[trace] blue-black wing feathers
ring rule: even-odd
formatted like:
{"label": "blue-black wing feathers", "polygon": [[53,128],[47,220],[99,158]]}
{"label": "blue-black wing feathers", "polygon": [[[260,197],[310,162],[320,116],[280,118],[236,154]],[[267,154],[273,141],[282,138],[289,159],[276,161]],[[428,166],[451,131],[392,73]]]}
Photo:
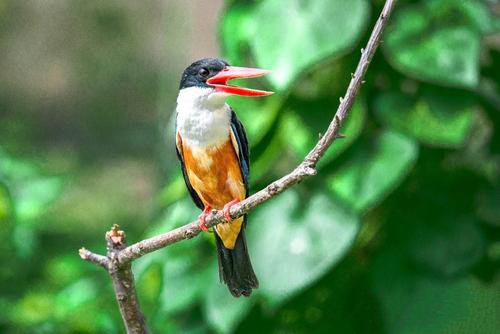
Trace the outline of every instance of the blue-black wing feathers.
{"label": "blue-black wing feathers", "polygon": [[234,111],[231,108],[231,128],[238,145],[239,152],[238,152],[240,168],[241,170],[246,193],[248,196],[249,180],[250,167],[249,154],[249,147],[247,138],[245,130],[242,124],[237,117]]}

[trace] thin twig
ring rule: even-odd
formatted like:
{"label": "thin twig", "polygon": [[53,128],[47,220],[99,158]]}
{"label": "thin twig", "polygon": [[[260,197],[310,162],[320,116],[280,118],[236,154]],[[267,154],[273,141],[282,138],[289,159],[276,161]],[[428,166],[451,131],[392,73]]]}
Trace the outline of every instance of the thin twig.
{"label": "thin twig", "polygon": [[[148,331],[144,318],[139,306],[130,262],[149,253],[165,247],[179,241],[195,237],[201,232],[198,222],[195,221],[173,230],[138,242],[126,247],[124,235],[116,226],[105,236],[108,242],[108,252],[107,257],[90,252],[84,248],[80,249],[80,256],[84,259],[107,269],[112,278],[116,296],[125,325],[128,333],[147,333]],[[327,130],[314,147],[305,158],[292,172],[273,182],[266,187],[239,203],[231,207],[230,216],[234,219],[247,213],[254,208],[308,177],[317,174],[316,165],[335,139],[344,137],[339,131],[346,118],[353,104],[360,87],[364,83],[363,78],[372,59],[380,40],[381,34],[394,7],[396,0],[386,0],[383,10],[377,21],[365,48],[361,49],[361,58],[354,74],[351,75],[351,80],[345,95],[339,99],[340,104]],[[205,226],[210,227],[226,221],[222,212],[218,210],[206,218]]]}
{"label": "thin twig", "polygon": [[102,255],[96,254],[90,251],[83,247],[79,250],[79,254],[81,258],[85,260],[101,266],[105,269],[108,270],[108,264],[109,262],[107,257]]}

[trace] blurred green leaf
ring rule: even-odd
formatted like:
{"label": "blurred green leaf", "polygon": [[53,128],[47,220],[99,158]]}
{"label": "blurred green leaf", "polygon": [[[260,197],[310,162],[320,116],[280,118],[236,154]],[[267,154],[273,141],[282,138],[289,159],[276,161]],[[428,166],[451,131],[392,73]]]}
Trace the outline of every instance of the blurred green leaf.
{"label": "blurred green leaf", "polygon": [[478,221],[472,217],[460,217],[455,214],[449,214],[442,217],[435,217],[430,225],[427,221],[419,221],[412,225],[407,222],[407,233],[412,235],[407,242],[409,249],[411,259],[420,266],[432,272],[446,278],[462,274],[480,261],[485,251],[485,241],[480,229]]}
{"label": "blurred green leaf", "polygon": [[272,201],[266,203],[250,216],[248,232],[248,243],[255,270],[260,281],[260,287],[258,291],[273,307],[282,302],[321,277],[336,263],[340,260],[350,247],[357,233],[359,226],[359,220],[357,216],[344,208],[325,194],[315,193],[306,201],[300,199],[295,189],[290,189]]}
{"label": "blurred green leaf", "polygon": [[228,99],[228,103],[235,112],[245,128],[250,146],[254,146],[259,143],[264,136],[270,131],[279,114],[280,106],[282,102],[282,97],[276,94],[264,100],[262,99],[250,99],[243,97],[236,97]]}
{"label": "blurred green leaf", "polygon": [[252,13],[254,6],[248,3],[237,3],[227,6],[221,21],[220,28],[220,35],[222,43],[222,49],[225,59],[231,64],[243,64],[245,62],[242,56],[246,47],[248,49],[248,41],[250,40],[254,27],[254,20],[252,20]]}
{"label": "blurred green leaf", "polygon": [[[160,301],[161,309],[168,313],[172,313],[180,311],[191,305],[203,296],[208,276],[210,272],[217,272],[217,266],[210,266],[201,252],[195,250],[200,248],[195,246],[204,240],[198,237],[197,240],[187,244],[185,247],[179,247],[175,253],[171,252],[165,252],[168,259],[165,263],[163,270],[163,288],[159,295]],[[211,255],[215,256],[215,250]]]}
{"label": "blurred green leaf", "polygon": [[498,332],[498,317],[500,285],[497,283],[491,286],[486,286],[470,278],[465,278],[458,280],[439,280],[418,275],[409,268],[395,254],[399,251],[393,248],[391,256],[386,254],[378,258],[373,273],[375,290],[381,302],[387,333],[428,334],[436,334],[447,333],[451,334],[466,333],[477,333],[492,334]]}
{"label": "blurred green leaf", "polygon": [[[456,24],[467,25],[483,33],[490,33],[495,31],[494,20],[495,22],[495,17],[491,10],[488,7],[487,1],[481,0],[462,0],[458,1],[452,0],[426,0],[427,4],[428,10],[437,16],[447,18]],[[443,23],[448,24],[448,22],[444,22]]]}
{"label": "blurred green leaf", "polygon": [[263,147],[264,146],[258,154],[254,154],[251,150],[250,159],[251,163],[250,182],[252,184],[268,175],[269,170],[274,167],[277,161],[281,158],[285,145],[279,132],[280,131],[275,131],[266,142],[263,143]]}
{"label": "blurred green leaf", "polygon": [[[299,112],[294,110],[285,110],[281,124],[282,140],[294,150],[297,157],[297,161],[301,161],[314,146],[318,142],[320,131],[325,131],[332,117],[333,112],[332,107],[321,104],[318,106],[316,102],[307,103],[309,107],[307,111],[303,110],[306,106],[297,105]],[[366,114],[364,105],[360,102],[356,102],[353,107],[349,117],[341,130],[347,137],[336,141],[334,145],[328,150],[320,162],[320,166],[326,165],[353,143],[360,133],[364,124]]]}
{"label": "blurred green leaf", "polygon": [[4,184],[0,182],[0,224],[1,222],[0,229],[0,234],[1,236],[5,226],[5,224],[4,223],[10,215],[11,207],[10,199],[7,188]]}
{"label": "blurred green leaf", "polygon": [[56,294],[56,313],[58,317],[64,317],[84,310],[84,305],[93,300],[97,297],[96,285],[94,281],[88,278],[84,278],[77,280]]}
{"label": "blurred green leaf", "polygon": [[500,186],[498,182],[494,188],[482,191],[478,196],[477,206],[477,210],[478,216],[490,225],[496,227],[500,227],[500,211],[498,207],[498,203],[500,203]]}
{"label": "blurred green leaf", "polygon": [[253,28],[248,41],[258,66],[275,71],[270,75],[270,79],[277,88],[283,89],[289,86],[300,73],[325,58],[331,56],[337,56],[354,46],[359,39],[368,21],[369,9],[368,1],[358,0],[344,1],[340,0],[322,1],[303,1],[265,0],[260,2],[252,13]]}
{"label": "blurred green leaf", "polygon": [[86,263],[82,262],[80,258],[76,256],[72,253],[64,253],[63,255],[51,257],[46,263],[44,267],[44,275],[50,283],[54,285],[59,287],[68,285],[76,279],[74,278],[80,277],[84,272],[85,268],[87,268]]}
{"label": "blurred green leaf", "polygon": [[[175,244],[161,251],[142,258],[134,264],[134,271],[139,280],[144,280],[150,269],[158,264],[161,268],[161,289],[158,296],[159,300],[155,305],[155,309],[159,309],[168,314],[180,311],[191,305],[201,297],[208,274],[211,270],[217,272],[217,267],[210,268],[207,262],[207,256],[214,257],[216,252],[204,256],[205,253],[200,250],[203,243],[203,238],[196,238],[191,240]],[[159,224],[148,231],[147,235],[152,236],[175,228],[195,220],[197,211],[189,198],[185,197],[167,209]]]}
{"label": "blurred green leaf", "polygon": [[16,159],[0,149],[0,179],[8,188],[14,205],[15,217],[19,222],[26,222],[39,216],[53,200],[57,198],[62,190],[63,182],[61,177],[43,175],[41,171],[32,163]]}
{"label": "blurred green leaf", "polygon": [[9,317],[20,326],[29,326],[45,322],[53,318],[54,310],[53,305],[53,295],[46,291],[44,292],[28,292],[22,299],[18,300],[14,307],[10,311],[11,316]]}
{"label": "blurred green leaf", "polygon": [[475,0],[455,1],[437,1],[433,0],[408,6],[397,12],[385,36],[384,49],[389,60],[394,66],[408,76],[427,81],[454,87],[475,88],[479,80],[479,62],[481,31],[490,30],[491,20],[484,3]]}
{"label": "blurred green leaf", "polygon": [[473,125],[475,112],[470,98],[458,95],[454,92],[426,90],[420,97],[411,97],[398,92],[391,91],[381,93],[375,101],[375,111],[377,116],[385,123],[390,126],[414,137],[423,143],[436,146],[449,147],[459,147],[463,145],[468,137]]}
{"label": "blurred green leaf", "polygon": [[207,280],[202,284],[206,285],[205,295],[203,309],[205,317],[210,325],[212,327],[219,333],[232,333],[241,320],[248,314],[255,300],[255,294],[248,298],[243,297],[239,298],[233,297],[229,292],[226,286],[220,282],[217,270],[216,269],[218,264],[214,261],[211,265],[214,269],[210,276],[212,279]]}
{"label": "blurred green leaf", "polygon": [[174,203],[179,200],[187,194],[187,191],[184,179],[182,175],[179,170],[179,172],[176,177],[173,177],[170,181],[160,192],[157,196],[158,201],[161,206],[166,207]]}
{"label": "blurred green leaf", "polygon": [[416,160],[418,151],[418,147],[415,142],[401,134],[389,131],[386,131],[381,133],[369,151],[365,148],[358,151],[357,155],[342,167],[327,181],[333,193],[354,209],[362,213],[383,199],[403,178],[409,171]]}

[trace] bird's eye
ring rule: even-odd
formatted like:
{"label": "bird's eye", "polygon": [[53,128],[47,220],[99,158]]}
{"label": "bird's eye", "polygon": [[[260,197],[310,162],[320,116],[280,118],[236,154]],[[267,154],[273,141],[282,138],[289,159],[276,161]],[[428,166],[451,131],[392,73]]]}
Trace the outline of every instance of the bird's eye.
{"label": "bird's eye", "polygon": [[198,73],[200,75],[203,77],[207,77],[209,75],[209,71],[205,68],[201,68]]}

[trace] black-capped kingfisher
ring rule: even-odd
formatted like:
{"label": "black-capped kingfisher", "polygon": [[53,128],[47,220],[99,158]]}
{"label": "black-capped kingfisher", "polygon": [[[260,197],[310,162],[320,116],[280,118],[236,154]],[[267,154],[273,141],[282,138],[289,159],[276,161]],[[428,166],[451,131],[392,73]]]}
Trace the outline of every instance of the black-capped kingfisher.
{"label": "black-capped kingfisher", "polygon": [[246,215],[232,221],[229,213],[230,207],[248,196],[249,167],[249,149],[245,130],[235,113],[225,101],[229,95],[254,96],[265,96],[273,93],[230,85],[226,82],[232,79],[257,77],[271,72],[266,70],[231,66],[223,60],[207,58],[195,62],[185,69],[182,75],[176,110],[176,147],[186,185],[195,204],[203,211],[199,218],[200,229],[207,230],[205,219],[212,209],[222,209],[227,222],[214,226],[220,278],[227,286],[234,297],[248,296],[259,284],[251,264],[247,249],[244,231],[246,223]]}

